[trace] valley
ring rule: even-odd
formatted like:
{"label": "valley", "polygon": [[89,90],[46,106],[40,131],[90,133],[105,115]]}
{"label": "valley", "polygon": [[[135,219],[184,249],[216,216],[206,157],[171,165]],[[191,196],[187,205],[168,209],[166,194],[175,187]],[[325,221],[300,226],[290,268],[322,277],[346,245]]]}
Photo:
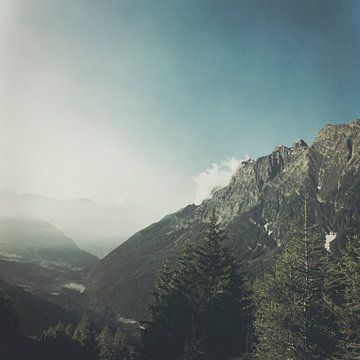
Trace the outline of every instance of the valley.
{"label": "valley", "polygon": [[296,141],[292,147],[277,146],[270,155],[242,162],[228,185],[215,191],[199,205],[191,204],[134,234],[126,241],[101,259],[83,250],[61,230],[47,221],[27,215],[2,215],[0,219],[0,289],[13,303],[20,320],[20,327],[25,335],[35,335],[59,322],[77,325],[84,313],[90,314],[97,327],[107,324],[120,328],[137,344],[143,327],[141,321],[149,319],[151,298],[157,273],[167,261],[173,262],[187,242],[197,243],[201,240],[211,215],[216,214],[225,233],[225,243],[237,261],[245,266],[251,282],[259,278],[270,269],[284,247],[292,236],[291,229],[301,225],[301,215],[298,211],[306,197],[309,208],[309,218],[317,227],[317,231],[323,238],[323,248],[335,255],[344,245],[348,236],[359,233],[360,195],[360,120],[348,124],[340,125],[329,125],[323,128],[310,146],[302,140]]}

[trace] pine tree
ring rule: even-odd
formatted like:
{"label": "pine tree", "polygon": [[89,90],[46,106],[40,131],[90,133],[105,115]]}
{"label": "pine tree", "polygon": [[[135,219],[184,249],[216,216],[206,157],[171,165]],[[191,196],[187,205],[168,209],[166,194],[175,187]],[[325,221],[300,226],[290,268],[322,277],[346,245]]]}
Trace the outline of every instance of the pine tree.
{"label": "pine tree", "polygon": [[[151,308],[152,320],[146,324],[146,328],[142,337],[145,359],[179,359],[189,353],[189,348],[199,348],[199,358],[201,353],[205,351],[207,359],[225,359],[239,354],[245,351],[247,334],[249,326],[249,293],[245,285],[244,277],[238,273],[236,263],[230,252],[223,244],[225,236],[218,223],[216,217],[212,215],[204,239],[197,246],[188,242],[174,264],[166,263],[158,276],[156,284]],[[193,329],[197,329],[195,339]]]}
{"label": "pine tree", "polygon": [[142,335],[142,358],[147,359],[157,359],[161,360],[172,359],[179,359],[183,352],[185,338],[189,330],[189,325],[192,321],[192,306],[191,302],[195,285],[189,286],[194,283],[193,259],[194,245],[187,242],[174,265],[167,261],[159,272],[153,294],[153,301],[150,307],[152,315],[152,320],[145,323],[145,329]]}
{"label": "pine tree", "polygon": [[304,221],[304,228],[292,237],[283,247],[281,254],[277,260],[272,273],[266,275],[257,285],[256,297],[258,306],[255,323],[259,341],[257,352],[259,359],[328,359],[335,349],[336,343],[333,328],[335,317],[328,304],[327,299],[328,295],[327,280],[329,268],[328,263],[328,254],[324,246],[324,240],[322,236],[316,234],[315,229],[308,226],[308,215],[307,204],[305,200]]}
{"label": "pine tree", "polygon": [[112,360],[130,360],[131,358],[131,348],[127,338],[125,334],[119,330],[118,329],[115,333],[113,340],[113,353],[114,355]]}
{"label": "pine tree", "polygon": [[68,338],[72,338],[74,334],[74,328],[72,324],[68,324],[67,326],[66,324],[65,330],[65,334]]}
{"label": "pine tree", "polygon": [[81,345],[85,345],[91,341],[93,337],[93,325],[89,317],[85,314],[84,314],[80,320],[76,328],[75,329],[73,336],[74,340],[78,341]]}
{"label": "pine tree", "polygon": [[101,331],[99,334],[96,339],[97,341],[97,346],[99,357],[100,360],[112,360],[113,358],[113,348],[114,338],[108,326],[105,326]]}
{"label": "pine tree", "polygon": [[206,349],[205,340],[204,336],[201,335],[195,327],[193,327],[192,331],[186,338],[184,344],[184,352],[182,356],[181,355],[181,360],[209,360]]}
{"label": "pine tree", "polygon": [[335,310],[338,316],[337,324],[339,328],[339,337],[340,349],[333,359],[355,360],[360,358],[360,236],[353,236],[348,238],[340,255],[336,260],[333,268],[332,279],[335,290],[332,298]]}
{"label": "pine tree", "polygon": [[73,339],[73,328],[71,324],[66,326],[60,322],[54,326],[50,327],[42,332],[38,340],[40,345],[40,349],[42,356],[39,357],[39,359],[48,359],[50,358],[54,360],[70,360],[82,358],[86,358],[93,359],[95,354],[89,354],[87,348],[80,344],[77,340]]}
{"label": "pine tree", "polygon": [[194,264],[197,277],[197,286],[195,299],[196,311],[195,324],[199,327],[200,333],[204,334],[207,351],[214,359],[222,359],[246,352],[246,342],[250,319],[251,310],[250,306],[249,293],[246,287],[244,276],[238,272],[237,265],[229,250],[223,244],[225,240],[225,235],[218,222],[215,215],[213,214],[208,225],[203,244],[196,248],[194,254],[195,260]]}
{"label": "pine tree", "polygon": [[73,339],[77,341],[84,349],[84,351],[89,360],[96,357],[96,347],[95,334],[92,321],[85,313],[77,325],[73,335]]}
{"label": "pine tree", "polygon": [[131,354],[131,348],[127,338],[125,334],[119,330],[116,331],[114,335],[111,331],[107,325],[101,331],[97,337],[97,345],[99,357],[99,360],[130,360],[132,355]]}

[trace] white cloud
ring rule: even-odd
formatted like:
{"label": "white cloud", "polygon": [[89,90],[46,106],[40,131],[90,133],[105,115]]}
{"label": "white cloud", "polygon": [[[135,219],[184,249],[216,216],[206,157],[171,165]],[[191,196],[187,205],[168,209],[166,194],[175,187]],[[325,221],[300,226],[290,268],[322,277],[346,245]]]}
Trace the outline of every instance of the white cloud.
{"label": "white cloud", "polygon": [[223,187],[229,184],[232,176],[240,164],[244,160],[239,160],[233,157],[233,158],[221,162],[220,164],[214,163],[208,168],[197,175],[193,177],[193,179],[196,185],[196,193],[194,201],[195,204],[199,204],[205,199],[210,197],[213,189],[219,187]]}

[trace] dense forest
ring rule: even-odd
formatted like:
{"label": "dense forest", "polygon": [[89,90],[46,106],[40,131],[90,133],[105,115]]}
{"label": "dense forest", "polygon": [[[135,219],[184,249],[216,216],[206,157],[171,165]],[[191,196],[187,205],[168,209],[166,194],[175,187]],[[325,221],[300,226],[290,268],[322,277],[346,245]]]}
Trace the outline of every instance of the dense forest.
{"label": "dense forest", "polygon": [[150,307],[152,318],[140,325],[141,339],[132,343],[122,331],[106,326],[102,328],[97,328],[86,313],[76,326],[60,323],[31,338],[20,334],[17,317],[10,302],[4,296],[0,296],[0,313],[1,359],[75,359],[124,360],[137,359],[160,360],[177,359],[181,360],[260,359],[360,359],[360,238],[355,235],[350,237],[340,251],[332,251],[324,246],[325,242],[323,235],[317,232],[317,227],[309,223],[305,202],[302,228],[294,227],[291,239],[283,244],[271,271],[256,279],[247,279],[246,262],[238,264],[229,248],[224,245],[226,235],[214,214],[211,218],[202,240],[197,243],[187,242],[180,254],[174,261],[168,261],[159,271]]}

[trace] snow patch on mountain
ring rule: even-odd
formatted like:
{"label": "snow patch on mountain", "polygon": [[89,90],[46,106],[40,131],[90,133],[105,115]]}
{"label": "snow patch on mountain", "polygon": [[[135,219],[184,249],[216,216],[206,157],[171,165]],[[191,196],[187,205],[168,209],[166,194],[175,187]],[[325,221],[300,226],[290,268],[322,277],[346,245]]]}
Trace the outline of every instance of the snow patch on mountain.
{"label": "snow patch on mountain", "polygon": [[335,232],[330,232],[330,233],[325,235],[325,247],[329,252],[330,250],[330,246],[331,242],[335,240],[337,235]]}
{"label": "snow patch on mountain", "polygon": [[271,223],[265,223],[264,226],[266,233],[267,231],[268,236],[269,236],[274,232],[271,230],[269,230],[269,225],[271,225]]}
{"label": "snow patch on mountain", "polygon": [[65,284],[63,287],[68,289],[77,291],[81,293],[83,293],[85,290],[85,286],[82,284],[77,283],[73,282],[72,282]]}

